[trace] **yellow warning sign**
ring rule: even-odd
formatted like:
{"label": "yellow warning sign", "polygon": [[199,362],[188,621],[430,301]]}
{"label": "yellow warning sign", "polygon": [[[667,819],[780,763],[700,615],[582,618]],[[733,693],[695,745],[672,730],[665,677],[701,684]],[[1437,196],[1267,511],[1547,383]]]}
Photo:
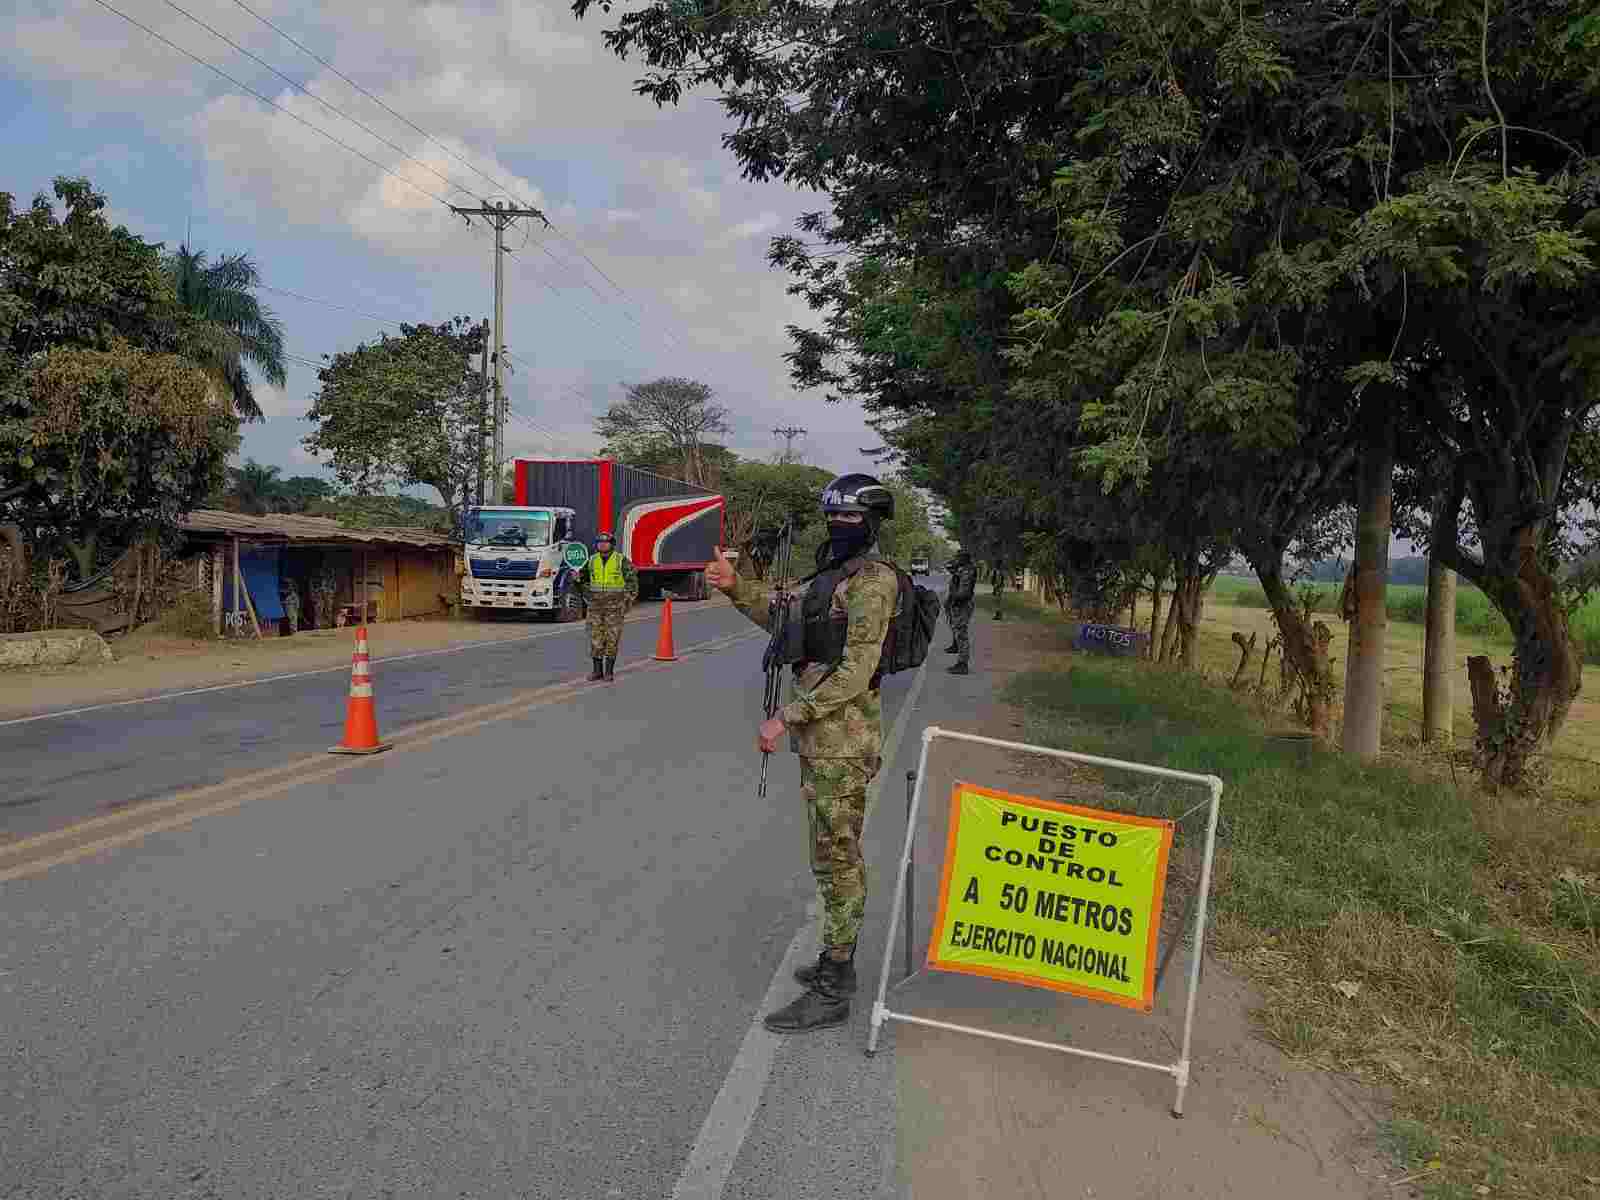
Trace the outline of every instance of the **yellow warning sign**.
{"label": "yellow warning sign", "polygon": [[968,783],[955,784],[942,882],[928,966],[1068,992],[1148,1012],[1152,1009],[1157,940],[1173,823],[1012,795]]}

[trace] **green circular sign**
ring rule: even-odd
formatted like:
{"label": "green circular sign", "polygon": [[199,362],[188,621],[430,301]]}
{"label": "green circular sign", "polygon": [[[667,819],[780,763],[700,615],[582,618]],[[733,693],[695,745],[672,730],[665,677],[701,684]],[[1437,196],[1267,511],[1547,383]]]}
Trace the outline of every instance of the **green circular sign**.
{"label": "green circular sign", "polygon": [[563,562],[570,568],[574,570],[581,570],[588,560],[589,555],[586,549],[580,542],[568,542],[563,551]]}

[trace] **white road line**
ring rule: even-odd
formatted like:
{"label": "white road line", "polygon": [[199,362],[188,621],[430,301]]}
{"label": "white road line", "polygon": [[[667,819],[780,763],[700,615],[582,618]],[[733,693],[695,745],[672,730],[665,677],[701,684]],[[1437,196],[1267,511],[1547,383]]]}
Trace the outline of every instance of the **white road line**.
{"label": "white road line", "polygon": [[[775,1008],[784,992],[792,987],[790,976],[806,955],[820,907],[815,900],[807,910],[807,918],[791,942],[770,983],[758,1012],[708,1113],[673,1192],[671,1200],[720,1200],[768,1083],[781,1037],[765,1029],[760,1018]],[[892,767],[927,674],[926,661],[914,678],[884,748],[883,765],[872,786],[869,811],[874,807]]]}
{"label": "white road line", "polygon": [[[233,682],[110,702],[10,719],[0,721],[0,728],[63,718],[116,708],[134,706],[327,674],[350,672],[349,664],[255,678]],[[573,623],[562,627],[514,638],[489,639],[438,649],[375,658],[374,662],[380,665],[497,646],[513,645],[583,631],[585,626]],[[634,618],[634,623],[646,618]]]}

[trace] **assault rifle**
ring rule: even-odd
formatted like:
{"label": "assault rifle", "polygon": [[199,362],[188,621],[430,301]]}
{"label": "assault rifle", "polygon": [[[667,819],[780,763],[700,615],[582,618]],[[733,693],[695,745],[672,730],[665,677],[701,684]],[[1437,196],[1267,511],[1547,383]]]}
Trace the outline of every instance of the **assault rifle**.
{"label": "assault rifle", "polygon": [[[780,533],[778,549],[772,565],[779,588],[769,607],[770,639],[763,658],[765,677],[764,711],[766,719],[773,720],[782,704],[783,673],[788,656],[792,606],[794,601],[788,590],[793,548],[793,521],[786,521]],[[763,751],[758,796],[765,799],[767,793],[767,779],[770,751]]]}

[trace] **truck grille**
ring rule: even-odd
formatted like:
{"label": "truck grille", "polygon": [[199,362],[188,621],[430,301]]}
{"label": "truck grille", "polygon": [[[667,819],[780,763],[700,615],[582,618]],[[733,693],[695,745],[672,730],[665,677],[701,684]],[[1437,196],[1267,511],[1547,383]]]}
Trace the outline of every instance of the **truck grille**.
{"label": "truck grille", "polygon": [[475,578],[485,579],[530,580],[536,578],[540,564],[536,562],[474,557],[469,560],[471,572]]}

